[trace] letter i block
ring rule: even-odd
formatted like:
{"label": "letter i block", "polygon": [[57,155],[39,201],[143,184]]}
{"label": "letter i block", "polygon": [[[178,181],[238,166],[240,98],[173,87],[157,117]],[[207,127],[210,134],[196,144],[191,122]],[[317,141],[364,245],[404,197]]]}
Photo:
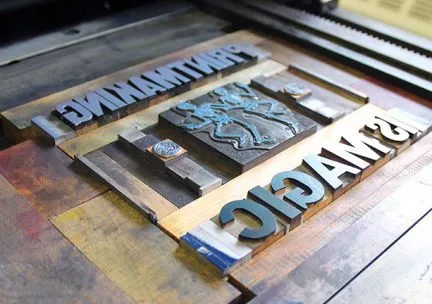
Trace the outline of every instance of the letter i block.
{"label": "letter i block", "polygon": [[207,263],[213,266],[221,276],[225,276],[233,270],[248,260],[252,257],[252,249],[238,240],[238,239],[220,227],[212,221],[208,220],[189,231],[180,238],[180,245],[190,250]]}
{"label": "letter i block", "polygon": [[310,170],[303,166],[300,166],[291,171],[282,172],[274,176],[270,185],[271,191],[288,203],[301,211],[303,215],[303,221],[307,220],[333,201],[333,194],[329,187],[319,181]]}

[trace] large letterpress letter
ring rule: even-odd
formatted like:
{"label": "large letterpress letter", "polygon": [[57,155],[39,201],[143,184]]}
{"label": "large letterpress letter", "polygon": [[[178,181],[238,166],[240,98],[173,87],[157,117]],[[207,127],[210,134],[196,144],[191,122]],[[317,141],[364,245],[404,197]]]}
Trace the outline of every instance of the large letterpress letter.
{"label": "large letterpress letter", "polygon": [[246,228],[239,234],[239,239],[254,240],[258,240],[263,239],[275,233],[277,224],[276,219],[272,212],[265,207],[259,204],[249,200],[236,200],[238,201],[233,201],[225,205],[221,210],[219,215],[219,219],[221,227],[234,220],[234,211],[239,210],[245,211],[253,216],[259,220],[262,226],[258,229],[254,229]]}

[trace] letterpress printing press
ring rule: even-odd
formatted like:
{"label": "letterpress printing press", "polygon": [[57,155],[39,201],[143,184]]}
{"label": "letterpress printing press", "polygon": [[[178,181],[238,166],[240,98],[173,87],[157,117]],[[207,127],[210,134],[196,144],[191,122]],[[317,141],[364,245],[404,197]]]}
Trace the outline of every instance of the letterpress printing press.
{"label": "letterpress printing press", "polygon": [[0,204],[0,303],[432,303],[432,249],[428,236],[432,228],[432,39],[430,34],[432,5],[429,1],[292,0],[90,1],[3,1],[0,5],[0,18],[5,34],[0,47]]}

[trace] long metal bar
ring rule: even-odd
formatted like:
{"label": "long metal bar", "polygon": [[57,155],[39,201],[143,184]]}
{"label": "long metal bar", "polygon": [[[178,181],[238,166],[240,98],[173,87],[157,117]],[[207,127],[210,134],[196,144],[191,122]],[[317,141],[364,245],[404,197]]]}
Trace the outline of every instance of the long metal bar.
{"label": "long metal bar", "polygon": [[405,69],[409,69],[412,72],[427,79],[432,80],[432,59],[409,50],[400,47],[389,42],[337,23],[331,20],[296,9],[272,1],[252,0],[237,0],[252,8],[263,12],[308,31],[353,49],[391,63]]}
{"label": "long metal bar", "polygon": [[351,27],[361,31],[388,41],[416,52],[429,57],[432,57],[432,40],[413,34],[378,21],[367,18],[366,17],[351,13],[343,9],[339,8],[330,12],[324,16],[337,22]]}
{"label": "long metal bar", "polygon": [[426,79],[413,74],[403,69],[396,67],[365,54],[321,37],[294,26],[255,9],[226,0],[213,1],[211,0],[196,0],[195,3],[199,5],[202,9],[224,16],[232,22],[236,24],[248,27],[252,26],[264,31],[281,37],[287,40],[292,41],[307,48],[314,48],[324,55],[356,68],[376,77],[387,80],[404,89],[410,91],[427,99],[432,101],[432,82]]}

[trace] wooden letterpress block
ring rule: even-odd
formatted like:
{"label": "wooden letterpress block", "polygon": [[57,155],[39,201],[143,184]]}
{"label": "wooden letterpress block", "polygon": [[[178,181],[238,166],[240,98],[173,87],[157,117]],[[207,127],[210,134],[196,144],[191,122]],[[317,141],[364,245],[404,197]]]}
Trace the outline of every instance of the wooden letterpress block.
{"label": "wooden letterpress block", "polygon": [[361,180],[362,180],[381,167],[391,159],[393,153],[394,153],[392,149],[382,144],[378,139],[368,136],[363,133],[358,133],[356,134],[346,135],[342,136],[340,143],[332,144],[326,144],[322,149],[322,154],[325,156],[335,160],[343,162],[356,167],[362,171],[361,176]]}
{"label": "wooden letterpress block", "polygon": [[[265,249],[282,237],[287,233],[287,226],[283,222],[284,220],[280,218],[277,218],[277,224],[275,233],[270,235],[266,238],[262,240],[239,240],[238,237],[241,232],[246,228],[255,229],[259,228],[261,225],[255,218],[249,215],[244,212],[238,211],[235,215],[235,220],[230,223],[226,224],[222,229],[236,239],[237,242],[251,249],[253,256],[257,254]],[[220,228],[219,216],[215,216],[210,220]]]}
{"label": "wooden letterpress block", "polygon": [[209,172],[203,168],[196,171],[191,175],[187,176],[186,181],[187,185],[197,193],[202,196],[219,187],[222,185],[222,180]]}
{"label": "wooden letterpress block", "polygon": [[252,257],[252,249],[238,241],[236,237],[227,232],[212,221],[206,221],[188,232],[180,238],[180,244],[185,247],[190,249],[204,260],[214,266],[222,276],[224,276],[240,265],[248,260]]}
{"label": "wooden letterpress block", "polygon": [[222,180],[211,173],[187,157],[184,157],[168,164],[166,168],[171,175],[184,182],[195,192],[201,196],[217,188],[222,185]]}
{"label": "wooden letterpress block", "polygon": [[146,151],[153,156],[153,159],[157,161],[161,164],[165,166],[169,164],[187,156],[187,150],[186,150],[174,142],[168,139],[166,139],[155,144],[151,146],[147,147]]}
{"label": "wooden letterpress block", "polygon": [[98,178],[137,210],[149,218],[153,223],[157,222],[157,219],[169,215],[178,209],[175,206],[151,188],[145,184],[103,152],[99,151],[95,151],[84,156],[77,155],[78,161],[88,168]]}
{"label": "wooden letterpress block", "polygon": [[271,76],[269,77],[262,76],[258,76],[258,77],[252,79],[251,82],[251,86],[265,93],[266,94],[275,98],[279,97],[282,95],[283,85],[284,87],[284,82],[276,78]]}
{"label": "wooden letterpress block", "polygon": [[418,129],[408,124],[407,124],[400,120],[396,119],[391,116],[381,113],[379,114],[375,115],[375,118],[385,121],[390,124],[393,128],[401,128],[407,132],[408,132],[409,136],[412,140],[417,140],[420,135],[421,135],[421,131]]}
{"label": "wooden letterpress block", "polygon": [[345,115],[345,112],[338,109],[325,102],[313,97],[311,89],[302,86],[294,82],[288,82],[274,76],[269,77],[259,76],[251,80],[251,86],[252,86],[279,100],[285,101],[288,104],[316,120],[324,123],[325,124],[329,124]]}
{"label": "wooden letterpress block", "polygon": [[125,144],[129,144],[132,145],[132,143],[148,135],[136,129],[129,129],[119,134],[118,137],[119,141]]}
{"label": "wooden letterpress block", "polygon": [[222,185],[222,180],[211,173],[187,157],[187,150],[186,150],[169,139],[162,141],[152,135],[147,135],[136,130],[131,130],[119,135],[119,140],[137,151],[147,160],[155,164],[164,168],[170,174],[178,180],[185,184],[193,191],[201,196]]}
{"label": "wooden letterpress block", "polygon": [[303,86],[294,82],[290,82],[284,84],[282,91],[286,99],[291,101],[295,103],[297,103],[311,96],[312,95],[312,91],[310,89]]}
{"label": "wooden letterpress block", "polygon": [[292,205],[288,202],[284,201],[277,196],[272,194],[271,192],[264,188],[259,186],[255,186],[255,187],[248,191],[248,198],[263,205],[270,210],[277,216],[281,219],[279,220],[288,227],[287,230],[292,230],[298,226],[303,222],[302,214],[301,210]]}
{"label": "wooden letterpress block", "polygon": [[147,148],[155,144],[160,141],[160,140],[152,135],[148,135],[135,129],[131,129],[119,134],[118,138],[121,143],[133,149],[146,158],[148,155]]}
{"label": "wooden letterpress block", "polygon": [[313,118],[324,123],[325,124],[329,124],[339,119],[345,115],[345,113],[339,110],[332,107],[328,104],[311,96],[312,97],[305,98],[297,102],[297,107],[303,111],[304,113]]}
{"label": "wooden letterpress block", "polygon": [[325,183],[331,190],[334,200],[336,199],[354,186],[360,182],[361,170],[355,167],[346,165],[343,163],[338,162],[320,155],[310,154],[303,159],[303,164],[321,183]]}
{"label": "wooden letterpress block", "polygon": [[418,139],[422,137],[428,133],[432,130],[432,122],[412,114],[408,112],[402,110],[398,108],[392,108],[386,112],[387,115],[406,124],[419,130],[422,133],[416,138]]}
{"label": "wooden letterpress block", "polygon": [[336,81],[325,76],[315,72],[316,71],[309,70],[296,64],[290,64],[289,69],[290,72],[295,74],[305,79],[307,79],[319,84],[341,95],[349,97],[349,98],[362,103],[368,103],[369,97],[361,92],[354,89],[342,83]]}
{"label": "wooden letterpress block", "polygon": [[396,152],[393,157],[400,154],[407,149],[411,145],[413,141],[410,137],[410,134],[405,130],[399,127],[394,127],[389,123],[383,120],[374,117],[367,121],[364,127],[359,131],[366,133],[366,134],[379,140],[383,144],[391,148]]}
{"label": "wooden letterpress block", "polygon": [[51,145],[56,146],[65,141],[73,138],[76,136],[75,131],[62,121],[54,116],[52,115],[42,115],[32,118],[32,127],[36,134],[36,136],[41,138],[47,142]]}
{"label": "wooden letterpress block", "polygon": [[[284,178],[283,174],[279,180],[277,175],[273,178],[272,182],[269,186],[269,191],[273,192],[280,197],[286,202],[291,204],[302,211],[303,221],[307,220],[333,201],[333,194],[329,187],[316,178],[313,173],[304,166],[299,166],[292,171],[307,174],[307,176],[301,175],[295,179],[291,178]],[[301,196],[296,195],[292,195],[300,190],[294,190],[298,188],[302,189]],[[300,204],[293,200],[306,201],[309,203],[304,204]],[[311,194],[317,194],[319,191],[322,195],[315,196],[315,199],[312,199]]]}

